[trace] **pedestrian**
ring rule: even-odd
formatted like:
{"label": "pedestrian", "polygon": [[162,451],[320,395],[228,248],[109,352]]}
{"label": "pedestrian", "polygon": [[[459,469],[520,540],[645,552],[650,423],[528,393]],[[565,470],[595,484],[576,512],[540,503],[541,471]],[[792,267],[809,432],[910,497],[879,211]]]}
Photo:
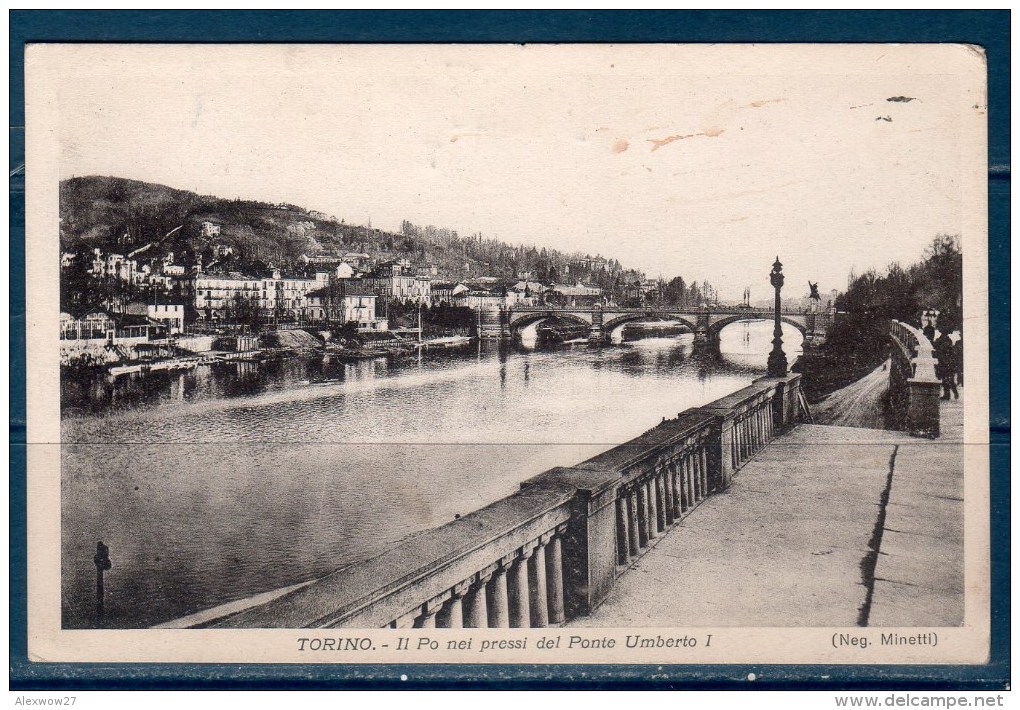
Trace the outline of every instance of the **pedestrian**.
{"label": "pedestrian", "polygon": [[957,383],[961,388],[964,384],[963,378],[964,374],[964,369],[962,332],[961,332],[954,346],[954,352],[957,376]]}
{"label": "pedestrian", "polygon": [[937,358],[936,375],[941,381],[943,386],[943,400],[950,400],[950,392],[959,400],[959,395],[956,385],[957,367],[955,361],[955,351],[953,343],[949,335],[943,332],[935,342],[935,354]]}

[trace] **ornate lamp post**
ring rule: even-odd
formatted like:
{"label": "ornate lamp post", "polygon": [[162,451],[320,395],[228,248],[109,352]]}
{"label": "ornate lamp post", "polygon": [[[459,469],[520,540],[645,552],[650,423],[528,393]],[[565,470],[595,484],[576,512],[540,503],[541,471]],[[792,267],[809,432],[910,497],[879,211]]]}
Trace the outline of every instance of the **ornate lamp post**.
{"label": "ornate lamp post", "polygon": [[782,265],[778,257],[772,266],[772,270],[770,274],[770,282],[775,291],[774,331],[773,348],[768,357],[767,366],[767,377],[784,377],[788,371],[787,359],[782,347],[781,304],[780,292],[784,282],[784,277],[782,273]]}

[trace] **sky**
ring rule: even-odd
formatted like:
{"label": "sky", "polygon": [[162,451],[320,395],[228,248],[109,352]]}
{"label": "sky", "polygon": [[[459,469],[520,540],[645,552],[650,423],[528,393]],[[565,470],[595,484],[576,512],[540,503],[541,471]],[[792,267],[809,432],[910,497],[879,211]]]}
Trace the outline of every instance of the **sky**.
{"label": "sky", "polygon": [[966,51],[919,53],[906,45],[845,47],[497,46],[93,46],[72,47],[59,56],[60,176],[109,175],[155,182],[206,194],[287,202],[356,222],[396,230],[403,219],[523,243],[612,257],[649,275],[711,281],[723,298],[738,300],[749,285],[753,301],[767,297],[770,264],[779,255],[795,297],[815,280],[826,290],[845,287],[848,272],[915,262],[935,234],[962,232],[961,177],[966,161],[961,133],[985,103]]}

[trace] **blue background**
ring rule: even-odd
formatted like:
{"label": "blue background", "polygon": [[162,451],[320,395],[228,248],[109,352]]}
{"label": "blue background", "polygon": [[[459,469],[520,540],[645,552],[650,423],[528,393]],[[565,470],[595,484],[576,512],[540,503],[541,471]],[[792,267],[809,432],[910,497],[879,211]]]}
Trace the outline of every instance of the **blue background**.
{"label": "blue background", "polygon": [[[1010,14],[1008,10],[954,11],[361,11],[10,11],[10,518],[10,686],[11,690],[243,688],[527,688],[850,689],[917,690],[1003,688],[1009,679],[1010,598],[1009,384],[1009,204]],[[987,51],[989,76],[989,282],[991,384],[992,654],[985,666],[824,666],[817,665],[649,666],[466,666],[303,665],[65,664],[28,662],[26,636],[24,200],[24,47],[27,42],[569,42],[945,42],[981,44]]]}

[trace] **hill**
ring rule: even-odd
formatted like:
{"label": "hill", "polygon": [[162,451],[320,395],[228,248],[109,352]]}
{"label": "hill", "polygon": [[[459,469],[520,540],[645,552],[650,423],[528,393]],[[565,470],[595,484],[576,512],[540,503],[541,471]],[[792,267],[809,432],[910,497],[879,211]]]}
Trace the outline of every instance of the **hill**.
{"label": "hill", "polygon": [[[299,256],[351,252],[365,253],[375,260],[406,258],[418,265],[434,265],[433,279],[463,279],[486,275],[515,280],[522,272],[542,281],[575,280],[593,281],[610,290],[642,278],[639,272],[627,271],[616,260],[606,260],[595,267],[576,263],[589,255],[564,253],[534,246],[514,246],[476,234],[463,237],[453,230],[404,222],[400,234],[347,223],[342,219],[290,205],[200,195],[166,186],[114,177],[90,176],[67,179],[60,185],[61,250],[82,253],[92,249],[125,254],[152,243],[143,255],[145,259],[161,258],[172,251],[177,264],[193,264],[199,256],[206,265],[215,258],[213,247],[221,245],[233,249],[231,269],[251,272],[264,271],[271,265],[290,271],[300,269]],[[209,235],[202,231],[203,221],[220,226],[219,234]]]}

